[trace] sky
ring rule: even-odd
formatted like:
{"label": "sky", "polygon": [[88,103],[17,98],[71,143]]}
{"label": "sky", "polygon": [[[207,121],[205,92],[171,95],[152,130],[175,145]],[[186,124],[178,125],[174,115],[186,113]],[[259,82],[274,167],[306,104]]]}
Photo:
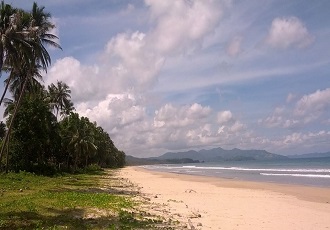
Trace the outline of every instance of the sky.
{"label": "sky", "polygon": [[[65,81],[71,88],[73,101],[77,112],[102,126],[110,135],[116,146],[127,154],[138,157],[157,156],[169,151],[178,151],[206,149],[215,147],[249,149],[263,149],[273,153],[287,155],[330,151],[330,13],[330,0],[311,1],[307,0],[155,0],[48,0],[39,2],[51,15],[56,27],[52,32],[58,36],[62,51],[51,49],[52,65],[44,76],[45,85],[59,81]],[[33,1],[10,0],[5,2],[21,8],[30,9]]]}

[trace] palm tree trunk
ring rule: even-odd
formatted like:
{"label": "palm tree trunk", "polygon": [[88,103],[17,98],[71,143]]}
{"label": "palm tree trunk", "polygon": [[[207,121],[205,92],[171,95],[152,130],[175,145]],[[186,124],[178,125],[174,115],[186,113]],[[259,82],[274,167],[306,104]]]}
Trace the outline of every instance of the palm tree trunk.
{"label": "palm tree trunk", "polygon": [[4,98],[10,84],[10,82],[12,78],[12,74],[11,73],[8,79],[8,82],[7,82],[4,90],[2,96],[0,100],[0,106],[2,103]]}
{"label": "palm tree trunk", "polygon": [[9,149],[10,137],[8,137],[8,142],[7,146],[6,159],[5,172],[8,173],[8,172],[9,166],[8,168],[9,164]]}
{"label": "palm tree trunk", "polygon": [[21,91],[17,102],[15,107],[14,112],[10,121],[10,123],[4,139],[1,147],[0,154],[0,162],[1,162],[5,147],[7,145],[9,138],[10,133],[11,133],[13,122],[15,118],[19,107],[25,91],[25,87],[26,87],[28,81],[28,77],[27,76],[24,80],[24,83]]}

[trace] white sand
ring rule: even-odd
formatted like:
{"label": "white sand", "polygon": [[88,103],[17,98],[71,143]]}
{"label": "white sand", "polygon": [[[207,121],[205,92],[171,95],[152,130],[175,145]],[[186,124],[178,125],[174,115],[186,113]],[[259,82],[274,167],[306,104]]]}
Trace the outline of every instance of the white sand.
{"label": "white sand", "polygon": [[153,209],[157,210],[168,218],[175,219],[186,225],[190,229],[272,229],[276,230],[311,229],[321,230],[322,229],[330,229],[330,189],[326,188],[318,188],[299,186],[284,185],[228,180],[215,178],[163,173],[149,171],[136,167],[128,167],[120,170],[120,176],[126,178],[139,187],[142,194],[150,199],[153,204]]}

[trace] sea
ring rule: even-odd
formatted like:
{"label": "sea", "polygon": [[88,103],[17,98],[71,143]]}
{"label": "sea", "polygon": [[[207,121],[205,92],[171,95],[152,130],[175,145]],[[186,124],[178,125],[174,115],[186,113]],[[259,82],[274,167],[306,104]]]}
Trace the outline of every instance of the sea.
{"label": "sea", "polygon": [[330,187],[330,157],[324,158],[312,158],[290,159],[263,161],[229,161],[213,163],[178,164],[170,164],[152,165],[140,166],[146,169],[164,172],[193,175],[215,177],[219,178],[243,180],[249,181],[264,182],[301,185],[317,187]]}

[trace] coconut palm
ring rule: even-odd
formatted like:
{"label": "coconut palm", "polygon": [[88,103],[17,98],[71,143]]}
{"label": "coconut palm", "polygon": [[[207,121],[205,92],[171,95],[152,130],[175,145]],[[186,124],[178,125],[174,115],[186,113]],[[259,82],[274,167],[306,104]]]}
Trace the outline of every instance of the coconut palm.
{"label": "coconut palm", "polygon": [[56,117],[58,117],[58,113],[63,114],[67,114],[67,113],[72,111],[73,109],[73,103],[70,101],[71,95],[70,96],[71,91],[68,85],[61,81],[57,81],[56,85],[52,83],[52,84],[48,86],[49,100],[50,103],[53,110],[56,111]]}
{"label": "coconut palm", "polygon": [[50,21],[51,14],[44,12],[44,7],[40,7],[34,2],[31,12],[26,12],[22,10],[10,7],[11,5],[6,4],[2,0],[0,12],[0,34],[1,38],[0,45],[0,70],[11,71],[6,82],[6,86],[0,101],[0,106],[15,74],[11,74],[11,72],[20,67],[22,59],[27,63],[31,61],[31,55],[35,57],[37,62],[41,65],[44,70],[46,71],[51,62],[51,58],[45,46],[46,45],[61,49],[60,45],[54,41],[59,38],[49,32],[56,26]]}
{"label": "coconut palm", "polygon": [[[0,43],[0,71],[4,71],[8,72],[10,67],[19,66],[18,60],[21,60],[22,56],[22,53],[27,53],[30,47],[26,34],[27,34],[27,30],[25,29],[23,21],[24,21],[26,17],[24,14],[24,12],[15,8],[11,7],[11,5],[5,4],[2,0],[0,11],[0,34],[1,38]],[[10,73],[7,81],[6,86],[0,101],[0,106],[9,86],[12,76]],[[28,55],[23,55],[26,57]]]}
{"label": "coconut palm", "polygon": [[[5,40],[5,42],[0,41],[0,56],[1,68],[6,65],[6,69],[10,69],[11,73],[6,83],[6,90],[11,83],[12,78],[16,77],[17,82],[14,92],[14,99],[17,100],[13,114],[9,123],[8,129],[1,147],[0,156],[0,163],[1,161],[4,149],[7,143],[11,128],[21,101],[27,87],[31,82],[35,82],[34,79],[38,78],[42,79],[40,72],[41,69],[46,71],[51,62],[50,56],[44,45],[51,45],[60,48],[60,47],[56,42],[52,41],[57,36],[49,34],[50,30],[54,28],[54,26],[50,21],[50,14],[44,12],[44,7],[38,7],[36,3],[33,4],[32,11],[29,13],[22,10],[14,9],[9,5],[3,3],[2,1],[0,12],[5,14],[0,16],[0,18],[4,20],[0,22],[0,27],[1,38]],[[7,36],[7,33],[13,36]]]}

